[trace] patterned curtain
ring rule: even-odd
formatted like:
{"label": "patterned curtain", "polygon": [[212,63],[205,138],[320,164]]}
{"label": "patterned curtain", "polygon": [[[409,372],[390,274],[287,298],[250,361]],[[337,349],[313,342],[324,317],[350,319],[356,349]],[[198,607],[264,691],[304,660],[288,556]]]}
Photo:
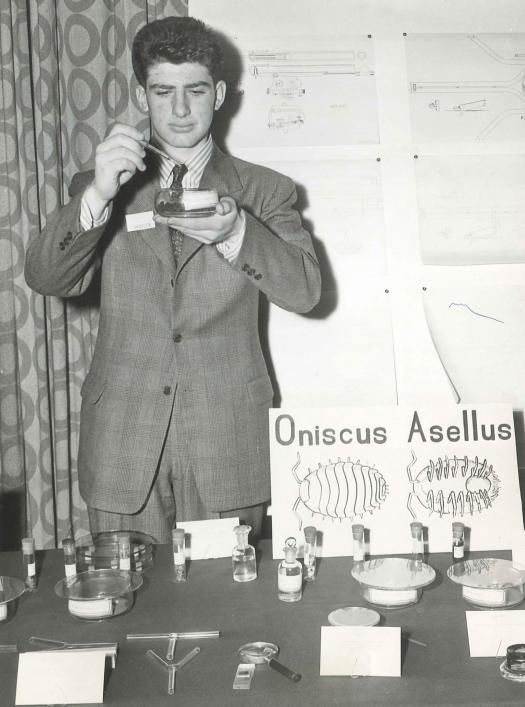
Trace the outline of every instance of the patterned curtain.
{"label": "patterned curtain", "polygon": [[97,330],[97,296],[67,301],[39,296],[28,289],[23,274],[25,250],[30,239],[37,237],[48,216],[68,200],[67,186],[75,172],[92,167],[95,147],[114,122],[125,122],[147,130],[147,119],[137,106],[130,56],[131,43],[136,32],[144,23],[170,15],[187,15],[187,0],[3,0],[0,7],[0,530],[0,549],[19,549],[21,536],[33,535],[37,548],[56,548],[64,537],[84,535],[88,530],[86,509],[78,491],[76,457],[77,451],[81,385],[90,363]]}

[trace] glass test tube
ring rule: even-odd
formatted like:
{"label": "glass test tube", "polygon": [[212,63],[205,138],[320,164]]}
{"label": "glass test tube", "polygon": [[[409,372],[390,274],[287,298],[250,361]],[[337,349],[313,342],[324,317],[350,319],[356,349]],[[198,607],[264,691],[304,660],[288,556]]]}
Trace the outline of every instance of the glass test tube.
{"label": "glass test tube", "polygon": [[453,563],[464,560],[464,524],[461,522],[452,522],[452,531],[453,535],[452,542],[452,559]]}
{"label": "glass test tube", "polygon": [[129,532],[117,532],[118,544],[119,569],[127,571],[131,570],[131,541]]}
{"label": "glass test tube", "polygon": [[23,559],[25,583],[28,590],[31,591],[35,591],[37,586],[36,573],[35,544],[34,537],[22,538],[22,555]]}
{"label": "glass test tube", "polygon": [[419,563],[423,561],[424,552],[423,533],[423,526],[421,522],[411,522],[410,524],[412,539],[412,559]]}
{"label": "glass test tube", "polygon": [[75,543],[73,538],[66,538],[62,540],[62,545],[64,557],[64,562],[65,576],[68,577],[75,575],[77,573],[76,556],[76,550]]}
{"label": "glass test tube", "polygon": [[315,580],[316,572],[316,546],[317,532],[315,526],[308,526],[304,528],[305,541],[303,557],[304,565],[304,579],[309,582]]}
{"label": "glass test tube", "polygon": [[172,529],[172,544],[174,568],[174,576],[173,578],[175,582],[182,582],[186,581],[186,569],[185,546],[185,536],[184,529],[180,528]]}
{"label": "glass test tube", "polygon": [[353,559],[354,563],[364,561],[365,557],[364,534],[364,526],[360,524],[352,524],[353,548]]}

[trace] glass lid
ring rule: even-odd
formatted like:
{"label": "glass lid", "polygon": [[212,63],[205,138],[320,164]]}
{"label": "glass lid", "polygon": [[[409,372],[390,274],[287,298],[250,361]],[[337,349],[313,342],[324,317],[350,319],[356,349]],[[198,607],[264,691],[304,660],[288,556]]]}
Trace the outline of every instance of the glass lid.
{"label": "glass lid", "polygon": [[417,589],[431,584],[435,578],[435,570],[425,563],[411,559],[390,557],[392,558],[380,558],[358,563],[352,569],[351,574],[359,583],[376,589],[399,590]]}
{"label": "glass lid", "polygon": [[454,582],[465,586],[486,589],[499,589],[519,586],[525,584],[525,571],[521,569],[510,560],[490,558],[479,558],[455,563],[447,571],[447,576]]}
{"label": "glass lid", "polygon": [[143,580],[140,573],[130,571],[106,569],[102,569],[80,573],[60,580],[55,586],[55,591],[57,595],[67,599],[85,601],[114,598],[136,590],[141,586]]}
{"label": "glass lid", "polygon": [[26,588],[24,582],[19,579],[7,576],[0,576],[0,605],[5,604],[16,599],[23,594]]}

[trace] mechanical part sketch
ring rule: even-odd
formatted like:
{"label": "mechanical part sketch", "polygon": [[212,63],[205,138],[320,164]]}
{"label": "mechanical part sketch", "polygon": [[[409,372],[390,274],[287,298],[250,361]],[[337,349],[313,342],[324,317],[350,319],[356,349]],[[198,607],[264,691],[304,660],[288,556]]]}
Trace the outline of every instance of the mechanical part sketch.
{"label": "mechanical part sketch", "polygon": [[525,34],[504,34],[436,35],[416,34],[407,36],[406,50],[412,130],[414,142],[455,141],[525,141]]}
{"label": "mechanical part sketch", "polygon": [[241,51],[243,70],[239,88],[242,96],[242,109],[233,117],[228,135],[228,145],[232,148],[366,144],[377,144],[379,140],[373,50],[373,38],[357,35],[324,37],[320,36],[239,36],[235,40]]}
{"label": "mechanical part sketch", "polygon": [[301,463],[299,453],[298,459],[291,472],[299,486],[299,495],[294,503],[293,510],[299,522],[299,530],[302,526],[306,512],[312,518],[317,517],[321,522],[327,518],[340,521],[347,520],[362,519],[365,514],[372,514],[379,509],[386,499],[388,492],[388,488],[383,475],[378,470],[359,461],[352,462],[349,457],[345,462],[340,459],[336,462],[329,461],[326,465],[319,463],[318,468],[308,470],[302,477],[297,473]]}
{"label": "mechanical part sketch", "polygon": [[420,156],[415,165],[421,253],[424,264],[437,265],[466,265],[512,263],[525,263],[525,156],[521,155],[455,155],[451,156]]}
{"label": "mechanical part sketch", "polygon": [[445,515],[454,518],[481,512],[492,507],[493,502],[499,494],[500,481],[493,468],[486,460],[480,461],[477,456],[472,460],[466,455],[460,458],[455,454],[451,456],[438,456],[435,461],[430,459],[427,465],[414,473],[414,467],[417,461],[415,453],[411,450],[412,459],[407,467],[407,474],[412,487],[407,500],[407,508],[414,519],[422,515],[438,514],[440,518]]}

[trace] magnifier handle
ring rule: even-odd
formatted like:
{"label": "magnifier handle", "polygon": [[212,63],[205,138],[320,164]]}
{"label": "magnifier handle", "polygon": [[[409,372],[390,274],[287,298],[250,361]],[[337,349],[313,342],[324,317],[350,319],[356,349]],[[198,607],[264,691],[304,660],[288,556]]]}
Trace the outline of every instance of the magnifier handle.
{"label": "magnifier handle", "polygon": [[302,677],[302,675],[298,673],[293,671],[282,664],[278,661],[271,658],[267,660],[270,667],[283,675],[294,682],[298,682]]}

